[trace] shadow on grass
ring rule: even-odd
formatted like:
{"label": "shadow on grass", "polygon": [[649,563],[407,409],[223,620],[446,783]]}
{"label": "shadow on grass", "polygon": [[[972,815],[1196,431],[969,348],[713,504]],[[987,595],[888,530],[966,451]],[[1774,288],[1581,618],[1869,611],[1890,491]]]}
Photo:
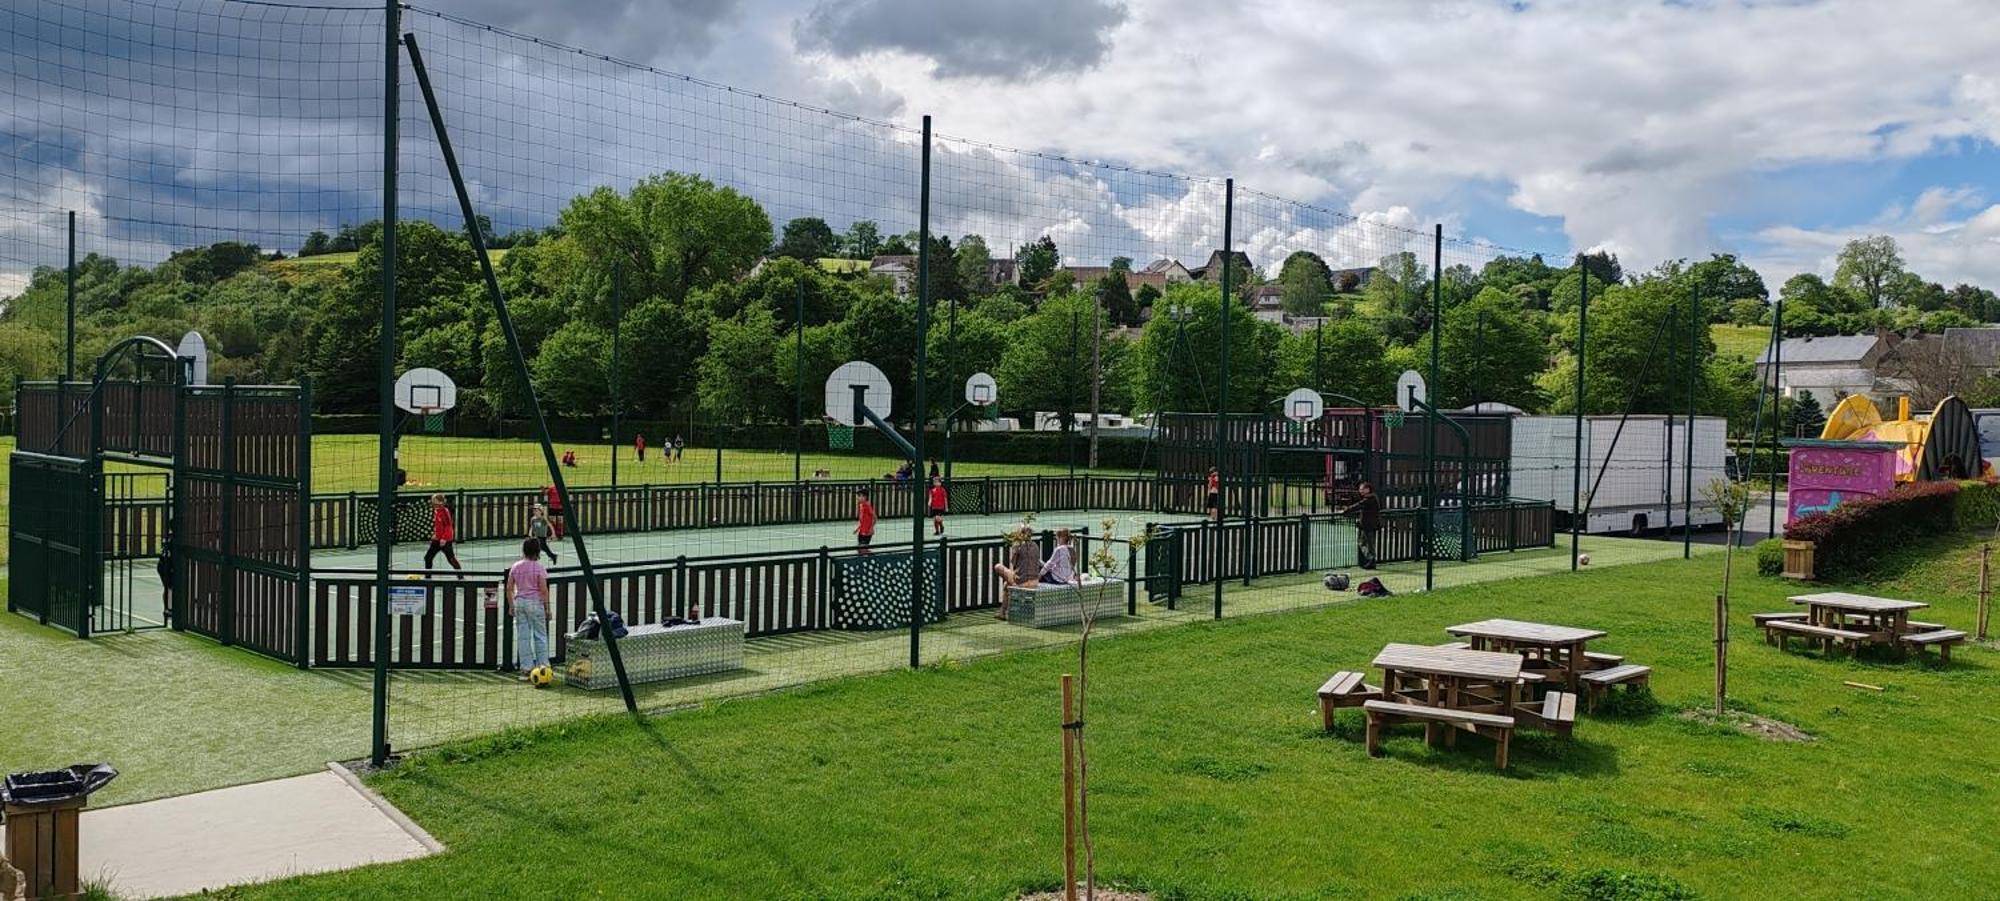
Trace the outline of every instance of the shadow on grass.
{"label": "shadow on grass", "polygon": [[[1494,741],[1461,733],[1456,748],[1426,746],[1421,724],[1402,724],[1386,730],[1381,746],[1382,759],[1403,761],[1457,772],[1482,773],[1508,778],[1531,778],[1537,776],[1567,776],[1592,779],[1615,777],[1620,771],[1616,750],[1612,745],[1579,737],[1573,732],[1568,738],[1538,731],[1517,730],[1512,737],[1507,771],[1493,768]],[[1312,730],[1310,738],[1339,742],[1360,750],[1365,747],[1366,733],[1365,715],[1357,711],[1342,711],[1336,717],[1332,731]],[[1577,730],[1588,730],[1588,724],[1578,723]]]}

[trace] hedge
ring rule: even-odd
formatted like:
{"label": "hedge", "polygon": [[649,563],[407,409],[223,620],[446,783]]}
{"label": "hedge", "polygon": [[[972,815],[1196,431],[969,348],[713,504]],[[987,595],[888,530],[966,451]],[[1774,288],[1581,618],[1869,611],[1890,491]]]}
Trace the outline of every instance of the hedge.
{"label": "hedge", "polygon": [[1777,576],[1782,574],[1784,563],[1783,538],[1769,538],[1757,542],[1753,547],[1758,571],[1761,575]]}
{"label": "hedge", "polygon": [[1831,511],[1811,514],[1792,523],[1785,531],[1785,539],[1814,542],[1814,572],[1820,579],[1865,572],[1877,556],[1916,535],[1937,534],[1953,530],[1957,524],[1957,502],[1961,493],[1958,482],[1926,482],[1897,487],[1886,495],[1845,502]]}
{"label": "hedge", "polygon": [[1970,480],[1959,482],[1959,492],[1956,509],[1956,527],[1961,530],[1987,529],[1992,530],[2000,526],[2000,482],[1988,480]]}

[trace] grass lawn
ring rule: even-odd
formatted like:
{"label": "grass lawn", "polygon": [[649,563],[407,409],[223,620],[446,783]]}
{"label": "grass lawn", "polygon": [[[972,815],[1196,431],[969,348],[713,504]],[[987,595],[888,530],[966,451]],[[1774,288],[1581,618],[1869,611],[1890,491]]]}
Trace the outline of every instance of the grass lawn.
{"label": "grass lawn", "polygon": [[1753,361],[1764,352],[1769,342],[1770,328],[1763,326],[1744,326],[1725,324],[1712,324],[1709,329],[1719,355],[1735,355]]}
{"label": "grass lawn", "polygon": [[[1828,660],[1764,646],[1749,626],[1750,612],[1780,609],[1797,584],[1757,577],[1740,554],[1730,677],[1735,707],[1802,727],[1814,741],[1781,744],[1681,718],[1711,695],[1709,607],[1721,564],[1715,556],[1500,581],[1315,610],[1135,633],[1093,646],[1091,708],[1092,815],[1101,875],[1178,898],[1836,897],[1970,897],[1988,895],[2000,875],[1994,746],[2000,742],[2000,654],[1966,647],[1948,670],[1912,662]],[[1057,676],[1074,668],[1072,655],[1053,648],[825,684],[648,719],[598,718],[494,737],[422,754],[372,782],[452,850],[441,857],[278,883],[240,893],[269,898],[554,897],[1000,898],[1056,884],[1059,862]],[[1430,751],[1412,726],[1399,729],[1378,761],[1363,753],[1359,712],[1345,712],[1334,735],[1319,732],[1312,691],[1333,670],[1363,668],[1385,641],[1442,642],[1446,625],[1493,615],[1594,626],[1611,634],[1597,646],[1654,667],[1660,710],[1585,717],[1569,741],[1528,733],[1516,740],[1513,769],[1494,772],[1487,743],[1467,737],[1457,751]],[[1902,571],[1860,588],[1933,602],[1926,618],[1969,628],[1978,540],[1967,537],[1898,556]]]}

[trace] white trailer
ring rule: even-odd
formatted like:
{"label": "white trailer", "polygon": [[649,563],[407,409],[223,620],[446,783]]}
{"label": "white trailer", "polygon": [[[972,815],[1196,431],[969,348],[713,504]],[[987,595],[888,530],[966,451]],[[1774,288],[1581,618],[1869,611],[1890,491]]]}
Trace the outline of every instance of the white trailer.
{"label": "white trailer", "polygon": [[[1619,415],[1584,416],[1582,492],[1588,512],[1583,530],[1592,533],[1637,533],[1684,525],[1683,493],[1687,452],[1687,418],[1637,414],[1625,419],[1621,432]],[[1517,497],[1551,501],[1563,516],[1573,516],[1576,418],[1569,416],[1521,416],[1512,420],[1510,494]],[[1720,417],[1697,417],[1694,426],[1691,516],[1696,527],[1722,525],[1722,515],[1706,499],[1702,489],[1713,480],[1725,479],[1726,421]]]}

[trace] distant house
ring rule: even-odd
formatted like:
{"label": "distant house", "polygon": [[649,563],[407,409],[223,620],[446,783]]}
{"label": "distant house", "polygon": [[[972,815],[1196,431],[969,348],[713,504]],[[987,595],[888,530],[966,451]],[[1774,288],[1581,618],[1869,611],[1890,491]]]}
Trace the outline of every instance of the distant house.
{"label": "distant house", "polygon": [[870,274],[889,278],[893,281],[898,297],[907,295],[914,290],[918,267],[916,255],[877,255],[870,260],[868,270]]}
{"label": "distant house", "polygon": [[998,258],[988,260],[988,281],[994,287],[1019,284],[1019,265],[1017,259],[1011,258]]}
{"label": "distant house", "polygon": [[1177,260],[1169,258],[1161,258],[1148,264],[1140,272],[1148,274],[1157,274],[1163,276],[1167,284],[1179,284],[1193,281],[1194,277],[1190,271]]}
{"label": "distant house", "polygon": [[[1223,270],[1221,264],[1224,251],[1214,250],[1203,265],[1190,271],[1191,277],[1195,280],[1201,281],[1220,282]],[[1255,270],[1247,253],[1242,251],[1232,251],[1232,256],[1241,272],[1254,274]]]}
{"label": "distant house", "polygon": [[1253,315],[1260,320],[1283,324],[1286,320],[1286,315],[1283,309],[1283,288],[1278,285],[1262,285],[1249,288],[1246,296]]}
{"label": "distant house", "polygon": [[[1891,335],[1881,333],[1868,335],[1792,338],[1781,342],[1777,359],[1779,390],[1782,396],[1794,398],[1809,396],[1828,408],[1846,396],[1860,394],[1880,397],[1897,392],[1896,386],[1886,383],[1878,374],[1884,359],[1896,343]],[[1768,346],[1755,362],[1755,372],[1760,381],[1770,378],[1771,354]]]}
{"label": "distant house", "polygon": [[2000,371],[2000,328],[1945,328],[1942,337],[1947,352],[1968,369],[1982,375],[1989,375]]}

